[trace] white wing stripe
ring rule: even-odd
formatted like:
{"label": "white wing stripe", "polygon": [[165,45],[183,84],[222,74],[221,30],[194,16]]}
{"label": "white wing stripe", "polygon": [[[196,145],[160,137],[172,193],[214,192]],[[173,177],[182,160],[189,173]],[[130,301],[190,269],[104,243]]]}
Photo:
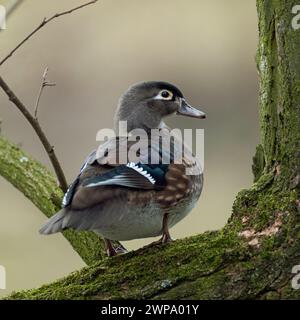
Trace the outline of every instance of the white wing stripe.
{"label": "white wing stripe", "polygon": [[132,162],[131,162],[127,164],[127,168],[128,167],[136,171],[144,176],[153,184],[155,184],[156,180],[145,170],[142,170],[144,169],[139,167],[139,166]]}
{"label": "white wing stripe", "polygon": [[[103,181],[96,182],[86,185],[86,187],[92,187],[96,186],[107,185],[111,184],[112,185],[116,184],[116,185],[120,182],[122,182],[124,186],[128,180],[125,176],[119,175],[117,175],[110,179]],[[155,184],[156,180],[145,170],[142,169],[144,168],[137,167],[139,166],[132,162],[130,164],[129,162],[126,166],[134,170],[142,175],[147,179],[153,184]],[[128,186],[130,186],[130,183],[128,183]]]}

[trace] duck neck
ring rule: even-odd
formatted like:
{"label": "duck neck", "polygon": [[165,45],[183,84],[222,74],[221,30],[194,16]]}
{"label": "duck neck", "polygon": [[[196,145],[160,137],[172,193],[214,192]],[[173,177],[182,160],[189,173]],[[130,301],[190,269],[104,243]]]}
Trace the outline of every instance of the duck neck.
{"label": "duck neck", "polygon": [[143,130],[148,134],[150,134],[152,129],[169,129],[165,123],[164,121],[157,121],[157,124],[152,123],[152,125],[149,125],[149,123],[144,123],[143,121],[137,122],[138,121],[133,121],[133,119],[122,119],[124,120],[115,119],[114,126],[114,131],[115,131],[117,135],[125,135],[122,133],[129,133],[134,130]]}

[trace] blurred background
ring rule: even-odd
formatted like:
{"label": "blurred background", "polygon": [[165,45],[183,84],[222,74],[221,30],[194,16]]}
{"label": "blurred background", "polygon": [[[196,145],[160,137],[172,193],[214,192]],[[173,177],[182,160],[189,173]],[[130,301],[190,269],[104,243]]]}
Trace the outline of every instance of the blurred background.
{"label": "blurred background", "polygon": [[[86,155],[97,146],[96,134],[99,129],[110,127],[119,96],[133,83],[144,80],[164,80],[175,84],[183,91],[188,101],[207,113],[207,119],[203,121],[173,117],[166,121],[173,128],[205,128],[205,183],[203,193],[197,206],[188,217],[172,229],[172,237],[180,238],[223,227],[230,215],[232,203],[238,191],[252,184],[251,162],[258,140],[258,80],[254,58],[257,44],[257,22],[255,0],[242,1],[238,0],[151,0],[103,0],[98,3],[53,21],[40,31],[0,68],[0,73],[26,105],[33,109],[44,68],[49,67],[48,80],[56,83],[56,87],[46,88],[41,99],[39,114],[40,121],[55,148],[69,182],[75,177]],[[82,267],[84,263],[60,234],[47,237],[38,235],[38,229],[47,219],[26,198],[0,177],[0,264],[7,268],[7,290],[0,290],[0,296],[15,290],[35,287],[54,280]],[[77,0],[23,0],[7,20],[7,29],[0,32],[0,58],[4,57],[11,49],[40,23],[43,18],[85,2]],[[2,121],[2,134],[52,169],[38,138],[18,110],[9,102],[4,94],[0,91],[0,117]],[[135,249],[148,243],[154,239],[125,242],[127,249]],[[11,1],[0,1],[5,6]]]}

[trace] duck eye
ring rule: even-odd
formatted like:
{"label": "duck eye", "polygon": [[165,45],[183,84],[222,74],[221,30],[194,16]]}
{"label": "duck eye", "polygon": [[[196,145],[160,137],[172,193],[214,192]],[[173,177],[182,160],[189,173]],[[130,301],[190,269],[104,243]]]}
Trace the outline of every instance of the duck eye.
{"label": "duck eye", "polygon": [[161,97],[165,99],[171,98],[172,97],[172,93],[171,92],[167,90],[163,90],[162,92],[161,90]]}

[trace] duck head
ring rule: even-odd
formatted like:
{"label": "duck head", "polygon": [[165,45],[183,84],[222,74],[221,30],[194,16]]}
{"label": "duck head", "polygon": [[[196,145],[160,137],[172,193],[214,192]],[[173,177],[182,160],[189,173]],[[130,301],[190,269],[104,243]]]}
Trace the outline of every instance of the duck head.
{"label": "duck head", "polygon": [[116,130],[118,127],[119,121],[127,121],[127,130],[130,131],[134,129],[142,129],[146,130],[158,128],[160,127],[164,117],[174,114],[201,119],[205,119],[205,113],[189,105],[186,101],[181,91],[176,87],[170,83],[158,81],[152,81],[148,82],[143,82],[135,84],[128,89],[121,97],[118,106],[114,121]]}

